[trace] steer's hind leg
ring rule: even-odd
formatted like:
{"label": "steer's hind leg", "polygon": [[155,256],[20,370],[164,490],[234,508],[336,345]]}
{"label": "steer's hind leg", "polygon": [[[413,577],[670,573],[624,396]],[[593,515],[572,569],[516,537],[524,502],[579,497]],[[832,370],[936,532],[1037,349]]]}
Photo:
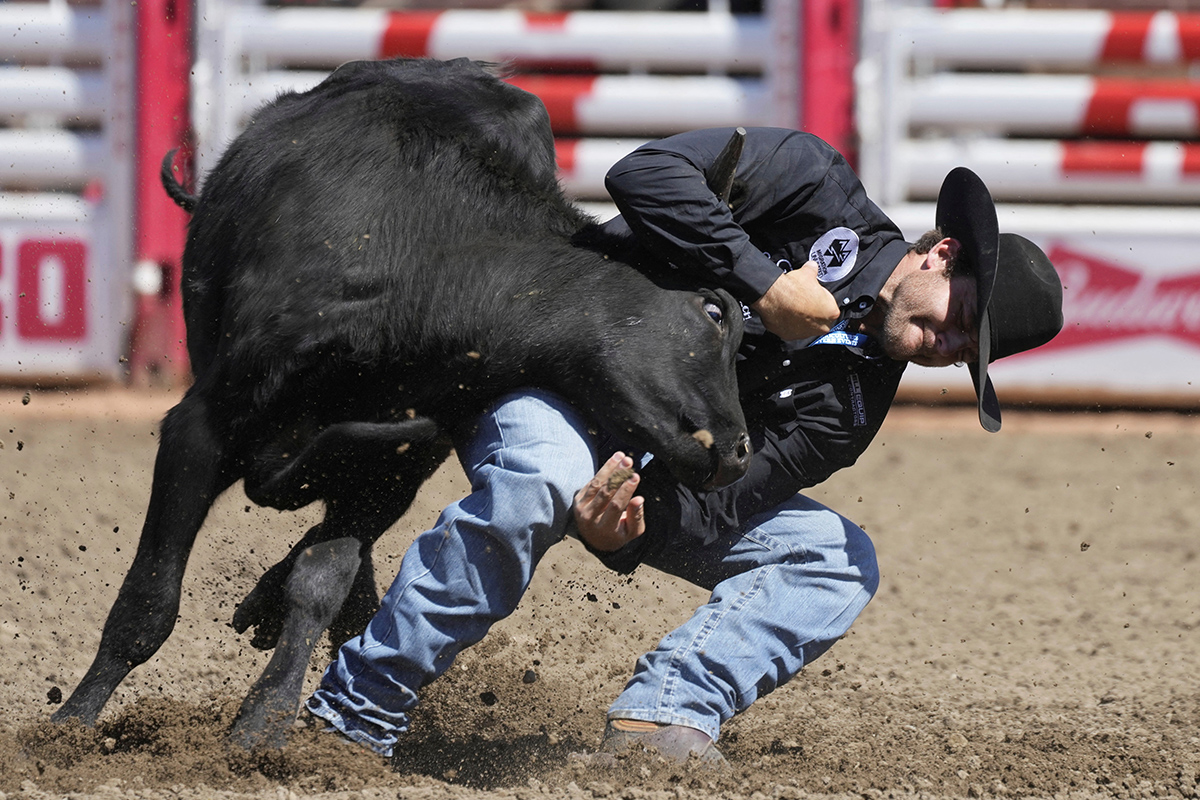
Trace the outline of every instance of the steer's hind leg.
{"label": "steer's hind leg", "polygon": [[[314,545],[328,541],[330,527],[323,523],[312,527],[281,561],[272,566],[235,610],[232,625],[241,634],[254,625],[251,646],[261,650],[273,649],[282,631],[285,615],[290,607],[285,595],[285,586],[298,557]],[[376,538],[367,541],[363,532],[354,532],[355,537],[362,543],[361,562],[345,601],[330,626],[330,643],[334,649],[351,636],[361,632],[379,607],[379,603],[370,548]]]}
{"label": "steer's hind leg", "polygon": [[[268,570],[234,612],[233,626],[240,634],[253,625],[255,630],[250,644],[257,649],[266,650],[274,648],[281,634],[290,603],[286,598],[286,584],[298,558],[309,549],[328,540],[330,527],[323,523],[312,527],[299,543],[293,547],[287,556]],[[379,607],[379,602],[371,553],[374,536],[368,542],[363,532],[355,532],[355,537],[361,544],[361,562],[344,602],[329,626],[330,643],[334,650],[348,638],[361,632]]]}
{"label": "steer's hind leg", "polygon": [[246,748],[260,746],[279,747],[284,743],[299,705],[304,674],[320,636],[327,630],[354,586],[363,553],[400,515],[404,508],[385,509],[343,504],[328,509],[326,519],[317,527],[330,536],[326,540],[295,552],[281,599],[282,620],[271,660],[244,700],[229,737],[231,742]]}
{"label": "steer's hind leg", "polygon": [[91,726],[120,681],[135,667],[152,657],[173,630],[179,606],[181,584],[186,563],[196,536],[215,497],[231,483],[223,468],[222,437],[211,427],[208,406],[202,398],[190,393],[164,418],[147,513],[137,551],[104,626],[97,655],[74,693],[52,718],[57,722],[75,718]]}
{"label": "steer's hind leg", "polygon": [[285,615],[289,606],[285,596],[285,586],[297,560],[307,549],[337,537],[325,534],[329,527],[324,523],[319,523],[308,530],[305,535],[282,560],[271,567],[260,579],[251,591],[235,609],[231,624],[237,632],[243,633],[252,626],[256,628],[250,644],[257,649],[266,650],[274,648],[283,628]]}
{"label": "steer's hind leg", "polygon": [[328,629],[331,657],[335,658],[339,646],[350,638],[361,633],[379,608],[379,596],[376,583],[371,547],[364,547],[361,552],[362,558],[351,590]]}
{"label": "steer's hind leg", "polygon": [[[286,509],[290,500],[302,495],[332,498],[331,506],[354,507],[388,519],[385,525],[372,522],[355,530],[329,526],[328,520],[310,529],[282,560],[269,569],[234,612],[233,626],[239,633],[255,627],[251,644],[258,649],[274,648],[287,607],[283,597],[285,583],[299,554],[315,544],[348,535],[358,537],[367,549],[409,506],[421,485],[449,455],[450,445],[433,423],[421,419],[399,423],[342,423],[326,429],[304,450],[277,470],[263,460],[246,479],[247,496],[256,502]],[[353,590],[346,614],[339,615],[336,630],[347,635],[359,632],[378,606],[369,555]]]}
{"label": "steer's hind leg", "polygon": [[[362,609],[341,611],[352,589],[369,596],[372,609],[377,600],[370,571],[361,568],[372,545],[408,508],[422,482],[447,457],[449,444],[438,442],[404,451],[404,458],[358,463],[353,492],[349,480],[342,488],[346,493],[329,501],[325,519],[306,534],[305,540],[322,540],[294,550],[269,573],[281,574],[285,564],[289,575],[272,611],[282,614],[276,650],[266,670],[246,697],[230,735],[231,741],[244,747],[282,745],[299,705],[303,676],[318,639],[336,617],[343,636],[346,625],[357,625],[356,633],[366,624]],[[350,568],[350,541],[357,556]],[[261,581],[252,594],[264,589]],[[259,599],[269,596],[266,589]]]}
{"label": "steer's hind leg", "polygon": [[266,668],[245,699],[230,735],[231,742],[248,749],[255,746],[282,747],[296,711],[305,673],[315,642],[328,627],[349,593],[360,563],[360,542],[351,536],[307,547],[299,556],[286,582],[284,595],[288,610],[275,650]]}

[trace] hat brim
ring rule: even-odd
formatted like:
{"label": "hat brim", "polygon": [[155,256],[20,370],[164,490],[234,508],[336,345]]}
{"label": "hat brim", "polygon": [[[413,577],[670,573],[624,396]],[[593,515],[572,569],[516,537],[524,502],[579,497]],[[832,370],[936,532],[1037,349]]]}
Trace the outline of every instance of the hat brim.
{"label": "hat brim", "polygon": [[956,268],[975,277],[977,303],[976,318],[979,327],[978,358],[969,365],[977,396],[980,424],[990,432],[999,431],[1001,423],[999,402],[986,369],[990,361],[992,326],[988,311],[997,272],[999,231],[995,206],[989,191],[977,174],[964,167],[957,167],[947,175],[940,189],[936,211],[936,224],[944,236],[957,240],[961,244]]}

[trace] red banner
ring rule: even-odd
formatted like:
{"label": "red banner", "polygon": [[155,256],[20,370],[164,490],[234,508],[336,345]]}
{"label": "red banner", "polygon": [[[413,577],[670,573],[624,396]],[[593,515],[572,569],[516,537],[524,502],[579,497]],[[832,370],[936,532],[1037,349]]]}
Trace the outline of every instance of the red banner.
{"label": "red banner", "polygon": [[1075,346],[1097,344],[1148,336],[1168,336],[1200,348],[1200,264],[1191,272],[1171,277],[1158,278],[1120,264],[1073,251],[1063,246],[1054,246],[1048,254],[1061,276],[1064,287],[1064,330],[1043,349],[1060,349]]}

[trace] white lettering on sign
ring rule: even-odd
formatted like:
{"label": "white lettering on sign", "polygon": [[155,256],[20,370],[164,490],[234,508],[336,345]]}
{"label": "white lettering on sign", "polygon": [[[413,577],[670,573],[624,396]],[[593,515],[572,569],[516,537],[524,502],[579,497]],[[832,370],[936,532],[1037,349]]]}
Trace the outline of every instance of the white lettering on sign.
{"label": "white lettering on sign", "polygon": [[1057,349],[1150,335],[1165,335],[1200,347],[1200,273],[1195,271],[1168,278],[1153,278],[1115,262],[1109,262],[1059,246],[1052,249],[1049,255],[1064,283],[1064,330],[1044,348]]}

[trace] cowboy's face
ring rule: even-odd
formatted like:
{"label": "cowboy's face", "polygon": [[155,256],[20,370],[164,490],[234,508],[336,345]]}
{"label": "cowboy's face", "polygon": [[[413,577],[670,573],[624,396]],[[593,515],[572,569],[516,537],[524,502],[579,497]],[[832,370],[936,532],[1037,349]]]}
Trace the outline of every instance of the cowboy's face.
{"label": "cowboy's face", "polygon": [[943,239],[926,254],[918,269],[906,275],[897,286],[883,320],[881,340],[886,353],[895,360],[906,360],[924,366],[937,367],[975,360],[978,352],[978,323],[976,319],[976,290],[974,276],[961,274],[947,275],[947,269],[958,250],[958,242],[952,239]]}

